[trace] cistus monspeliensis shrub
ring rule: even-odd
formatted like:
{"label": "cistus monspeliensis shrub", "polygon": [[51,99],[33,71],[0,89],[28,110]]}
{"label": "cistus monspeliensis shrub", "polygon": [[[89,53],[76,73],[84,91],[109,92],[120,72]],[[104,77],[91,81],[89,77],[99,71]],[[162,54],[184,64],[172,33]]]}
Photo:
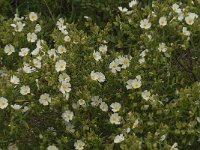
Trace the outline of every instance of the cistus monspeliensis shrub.
{"label": "cistus monspeliensis shrub", "polygon": [[127,4],[126,8],[119,6],[119,13],[116,17],[115,21],[106,23],[105,27],[99,27],[89,16],[85,16],[85,22],[82,26],[72,23],[67,23],[65,18],[58,19],[52,32],[46,30],[44,21],[39,13],[31,12],[23,17],[15,15],[14,19],[7,19],[1,18],[0,35],[0,56],[1,60],[0,83],[0,148],[5,149],[26,149],[69,150],[73,149],[80,150],[119,150],[174,150],[181,149],[186,150],[190,149],[198,150],[200,142],[200,71],[199,67],[200,45],[200,22],[199,17],[200,11],[194,1],[178,2],[171,0],[162,2],[156,1],[149,7],[141,8],[136,0],[134,0]]}

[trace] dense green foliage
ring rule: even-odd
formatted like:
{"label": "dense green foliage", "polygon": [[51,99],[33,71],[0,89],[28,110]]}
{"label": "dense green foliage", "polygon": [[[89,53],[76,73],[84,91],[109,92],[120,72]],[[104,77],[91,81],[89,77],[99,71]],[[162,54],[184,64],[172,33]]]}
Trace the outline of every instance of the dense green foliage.
{"label": "dense green foliage", "polygon": [[[26,1],[18,0],[16,6],[6,1],[2,1],[2,15],[0,19],[0,126],[0,148],[12,150],[21,149],[75,150],[147,150],[175,150],[179,149],[188,150],[198,150],[200,142],[200,30],[200,13],[199,6],[200,2],[188,0],[178,4],[175,0],[157,1],[141,1],[137,3],[133,0],[131,4],[127,1],[77,1],[54,0],[34,1]],[[14,18],[8,15],[11,9],[15,15],[14,7],[18,13]]]}

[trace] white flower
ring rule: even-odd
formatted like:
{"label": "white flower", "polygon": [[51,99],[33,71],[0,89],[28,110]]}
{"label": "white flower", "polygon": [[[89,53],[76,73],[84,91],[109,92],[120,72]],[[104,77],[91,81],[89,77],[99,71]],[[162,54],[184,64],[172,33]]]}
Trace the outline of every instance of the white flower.
{"label": "white flower", "polygon": [[37,35],[34,33],[29,33],[28,32],[27,37],[28,42],[35,42],[37,39]]}
{"label": "white flower", "polygon": [[81,99],[80,100],[79,98],[78,103],[80,106],[85,106],[86,104],[85,100]]}
{"label": "white flower", "polygon": [[68,76],[66,73],[63,73],[59,75],[59,82],[69,82],[70,80],[69,74]]}
{"label": "white flower", "polygon": [[192,25],[194,23],[194,19],[199,17],[198,16],[198,15],[194,13],[188,13],[186,17],[185,16],[185,20],[188,25]]}
{"label": "white flower", "polygon": [[180,9],[178,4],[174,3],[176,4],[173,4],[172,7],[173,11],[177,13],[181,13],[181,9]]}
{"label": "white flower", "polygon": [[2,97],[0,97],[0,109],[5,109],[8,105],[8,100],[6,98]]}
{"label": "white flower", "polygon": [[149,29],[151,26],[151,24],[148,19],[143,19],[145,20],[141,20],[140,23],[140,27],[144,29]]}
{"label": "white flower", "polygon": [[54,145],[49,145],[47,148],[47,150],[58,150],[58,148]]}
{"label": "white flower", "polygon": [[65,19],[61,18],[57,21],[57,24],[56,24],[59,30],[65,35],[69,34],[68,33],[66,29],[66,25],[64,25],[64,20]]}
{"label": "white flower", "polygon": [[19,84],[20,80],[17,76],[13,75],[10,80],[11,83],[15,84]]}
{"label": "white flower", "polygon": [[130,64],[130,60],[126,57],[122,57],[121,64],[122,64],[122,68],[126,69],[127,68],[128,68]]}
{"label": "white flower", "polygon": [[28,106],[24,106],[23,110],[21,111],[24,112],[25,112],[29,110],[29,107]]}
{"label": "white flower", "polygon": [[160,43],[158,49],[160,52],[166,52],[167,51],[167,47],[165,43]]}
{"label": "white flower", "polygon": [[18,15],[18,14],[13,15],[15,16],[13,20],[16,21],[14,22],[20,21],[24,19],[24,17],[21,17],[21,19]]}
{"label": "white flower", "polygon": [[105,112],[109,111],[108,110],[108,106],[105,102],[101,102],[100,107],[101,110]]}
{"label": "white flower", "polygon": [[98,77],[97,72],[96,74],[93,70],[90,74],[92,80],[97,80]]}
{"label": "white flower", "polygon": [[165,134],[160,137],[160,141],[164,141],[166,139],[166,135]]}
{"label": "white flower", "polygon": [[111,104],[110,107],[111,107],[113,112],[118,112],[121,108],[121,104],[117,102],[115,102]]}
{"label": "white flower", "polygon": [[101,56],[100,52],[97,51],[96,53],[94,50],[93,55],[94,59],[97,61],[101,60]]}
{"label": "white flower", "polygon": [[179,145],[176,143],[174,143],[170,149],[171,150],[178,150],[177,146]]}
{"label": "white flower", "polygon": [[41,95],[39,101],[39,102],[45,106],[49,105],[50,102],[51,104],[51,96],[50,98],[49,94],[45,93]]}
{"label": "white flower", "polygon": [[97,80],[99,82],[104,82],[105,81],[105,77],[103,73],[99,72],[96,72],[92,71],[90,75],[92,80]]}
{"label": "white flower", "polygon": [[120,123],[121,117],[117,114],[119,113],[115,113],[110,116],[110,120],[111,124],[114,124],[119,125]]}
{"label": "white flower", "polygon": [[54,49],[52,49],[47,52],[49,56],[49,58],[53,59],[55,61],[58,57],[56,53],[56,50]]}
{"label": "white flower", "polygon": [[91,104],[93,107],[98,106],[102,101],[102,99],[98,96],[93,96],[91,100],[92,101]]}
{"label": "white flower", "polygon": [[85,145],[85,143],[83,141],[79,140],[77,140],[74,144],[75,149],[78,150],[83,150]]}
{"label": "white flower", "polygon": [[119,64],[114,61],[110,63],[109,68],[110,68],[112,73],[118,73],[116,72],[121,70],[121,68],[117,65]]}
{"label": "white flower", "polygon": [[188,36],[190,36],[190,31],[187,30],[187,27],[183,27],[182,31],[183,33],[183,35]]}
{"label": "white flower", "polygon": [[141,87],[142,83],[141,84],[141,79],[136,77],[136,79],[131,79],[127,81],[127,83],[126,88],[129,89],[136,89]]}
{"label": "white flower", "polygon": [[141,58],[138,60],[140,64],[143,64],[145,62],[145,58],[141,57],[143,58]]}
{"label": "white flower", "polygon": [[181,11],[181,13],[178,13],[178,20],[181,21],[184,19],[184,15]]}
{"label": "white flower", "polygon": [[60,60],[56,62],[55,68],[57,72],[64,71],[66,68],[66,62],[64,60]]}
{"label": "white flower", "polygon": [[71,40],[71,39],[67,34],[64,38],[65,43],[66,42],[70,42]]}
{"label": "white flower", "polygon": [[41,31],[42,28],[41,28],[40,24],[36,24],[35,29],[36,34],[37,33]]}
{"label": "white flower", "polygon": [[99,51],[103,53],[104,55],[107,51],[107,45],[102,45],[99,47]]}
{"label": "white flower", "polygon": [[114,143],[122,143],[120,142],[124,141],[124,137],[123,134],[119,134],[121,135],[117,135],[114,140]]}
{"label": "white flower", "polygon": [[22,108],[22,106],[17,104],[13,104],[15,105],[11,105],[12,108],[16,110],[18,110]]}
{"label": "white flower", "polygon": [[98,77],[97,78],[98,82],[104,82],[105,81],[105,77],[103,73],[99,72],[97,74]]}
{"label": "white flower", "polygon": [[129,7],[132,7],[138,4],[137,0],[131,0],[133,1],[129,2]]}
{"label": "white flower", "polygon": [[4,51],[7,55],[11,55],[14,51],[15,53],[15,49],[13,45],[9,44],[10,45],[6,45],[4,49]]}
{"label": "white flower", "polygon": [[65,94],[71,91],[71,84],[69,82],[63,81],[59,89],[63,94]]}
{"label": "white flower", "polygon": [[37,20],[38,18],[37,14],[34,12],[30,12],[29,17],[30,21],[32,21],[32,22]]}
{"label": "white flower", "polygon": [[42,49],[44,44],[45,44],[45,41],[43,40],[38,40],[36,44],[36,45],[38,49]]}
{"label": "white flower", "polygon": [[16,24],[11,24],[12,28],[13,26],[16,32],[21,32],[23,29],[25,25],[25,24],[19,21],[20,22],[16,22]]}
{"label": "white flower", "polygon": [[30,50],[29,48],[22,48],[20,52],[19,51],[19,56],[24,57],[24,56],[28,55],[28,54]]}
{"label": "white flower", "polygon": [[68,110],[62,113],[62,118],[67,122],[68,122],[73,119],[74,113],[71,111]]}
{"label": "white flower", "polygon": [[118,7],[118,8],[121,12],[126,13],[128,12],[128,9],[126,8]]}
{"label": "white flower", "polygon": [[166,26],[167,25],[167,21],[166,16],[165,18],[164,16],[159,19],[159,24],[162,26]]}
{"label": "white flower", "polygon": [[61,45],[59,45],[58,48],[58,53],[62,54],[65,53],[67,52],[65,51],[67,51],[65,47]]}
{"label": "white flower", "polygon": [[23,86],[20,88],[20,92],[22,95],[26,95],[30,93],[30,87],[28,86]]}
{"label": "white flower", "polygon": [[147,101],[150,99],[151,95],[150,91],[145,90],[145,91],[141,93],[142,98],[146,100]]}
{"label": "white flower", "polygon": [[41,49],[37,48],[35,49],[31,52],[32,56],[33,54],[34,56],[39,54],[40,50]]}
{"label": "white flower", "polygon": [[34,69],[36,68],[31,67],[29,64],[25,63],[24,64],[23,68],[22,68],[25,73],[31,73],[36,70]]}
{"label": "white flower", "polygon": [[41,69],[41,65],[42,67],[41,62],[40,60],[36,58],[37,59],[33,59],[33,63],[36,68]]}

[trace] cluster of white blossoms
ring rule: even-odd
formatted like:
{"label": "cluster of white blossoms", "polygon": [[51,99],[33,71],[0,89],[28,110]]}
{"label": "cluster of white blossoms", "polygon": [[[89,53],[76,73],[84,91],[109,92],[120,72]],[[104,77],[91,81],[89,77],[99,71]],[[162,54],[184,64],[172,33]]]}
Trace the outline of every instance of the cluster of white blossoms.
{"label": "cluster of white blossoms", "polygon": [[90,74],[92,80],[94,80],[100,82],[104,82],[105,80],[106,79],[104,74],[100,72],[96,72],[92,71]]}
{"label": "cluster of white blossoms", "polygon": [[116,74],[117,72],[118,70],[118,72],[122,70],[120,69],[125,69],[129,67],[130,66],[130,62],[132,58],[130,55],[130,57],[126,56],[118,56],[115,60],[110,63],[109,67],[111,70],[111,72]]}
{"label": "cluster of white blossoms", "polygon": [[[38,40],[36,44],[36,48],[30,53],[34,56],[35,56],[39,55],[43,48],[43,46],[41,45],[45,44],[45,41],[43,40]],[[37,56],[37,58],[38,58],[38,57]]]}
{"label": "cluster of white blossoms", "polygon": [[74,113],[72,111],[68,110],[66,110],[66,111],[62,113],[62,119],[63,117],[64,121],[69,122],[73,119],[74,115]]}
{"label": "cluster of white blossoms", "polygon": [[[120,7],[117,8],[123,13],[127,14],[128,15],[132,13],[132,11],[130,11],[126,8],[124,8],[120,6]],[[137,5],[138,3],[138,1],[136,0],[131,0],[133,1],[129,2],[129,7],[131,8]]]}
{"label": "cluster of white blossoms", "polygon": [[71,90],[70,78],[69,75],[65,74],[67,73],[63,73],[59,75],[59,81],[61,85],[60,84],[59,90],[64,96],[67,100],[69,97],[69,93]]}
{"label": "cluster of white blossoms", "polygon": [[98,61],[102,60],[101,53],[104,54],[106,54],[107,50],[107,45],[102,45],[98,48],[100,49],[97,51],[94,50],[93,54],[93,58],[97,61]]}
{"label": "cluster of white blossoms", "polygon": [[68,31],[66,29],[67,27],[64,23],[64,19],[62,18],[60,18],[57,22],[56,24],[58,28],[64,35],[68,35]]}
{"label": "cluster of white blossoms", "polygon": [[185,18],[185,22],[189,25],[193,25],[196,18],[197,20],[198,16],[198,15],[194,13],[188,13],[186,17]]}
{"label": "cluster of white blossoms", "polygon": [[41,95],[39,101],[42,105],[46,106],[50,104],[51,102],[51,98],[49,94],[45,93]]}
{"label": "cluster of white blossoms", "polygon": [[15,22],[12,24],[11,25],[14,29],[16,32],[21,32],[23,29],[25,25],[26,24],[21,21],[25,18],[23,17],[19,18],[17,14],[15,14],[15,17],[13,21]]}
{"label": "cluster of white blossoms", "polygon": [[178,20],[181,21],[184,19],[185,16],[185,20],[186,24],[191,25],[193,25],[196,18],[197,20],[198,16],[196,13],[192,13],[190,12],[186,14],[184,11],[185,11],[185,9],[181,9],[180,6],[182,3],[176,3],[172,5],[172,10],[176,13],[178,14]]}
{"label": "cluster of white blossoms", "polygon": [[110,119],[111,124],[114,124],[119,125],[122,117],[118,115],[119,114],[115,112],[118,112],[121,108],[121,104],[117,102],[115,102],[110,105],[111,109],[111,110],[115,113],[111,114]]}
{"label": "cluster of white blossoms", "polygon": [[126,88],[129,89],[136,89],[141,87],[142,85],[141,81],[141,77],[139,74],[138,77],[137,75],[135,79],[131,79],[127,81],[127,83]]}
{"label": "cluster of white blossoms", "polygon": [[[10,55],[16,52],[17,49],[19,49],[18,54],[24,60],[22,68],[18,68],[18,72],[22,71],[28,75],[34,72],[38,72],[38,69],[41,69],[43,60],[43,56],[47,55],[49,58],[54,60],[53,70],[59,75],[58,80],[56,86],[58,93],[63,95],[68,101],[71,90],[70,76],[65,72],[67,65],[67,63],[62,56],[68,51],[64,45],[57,45],[56,48],[48,49],[47,51],[43,51],[43,44],[46,44],[44,40],[39,39],[37,33],[41,31],[41,26],[37,23],[34,30],[26,34],[27,41],[33,46],[29,47],[23,47],[17,48],[17,45],[13,44],[14,45],[8,44],[4,47],[5,54]],[[123,114],[121,116],[122,109],[122,105],[118,102],[114,102],[110,103],[101,99],[100,96],[93,96],[90,103],[92,107],[97,107],[104,113],[108,113],[109,109],[111,112],[108,116],[107,120],[110,124],[115,125],[120,125],[124,121]],[[175,3],[171,8],[177,15],[179,21],[186,21],[181,23],[183,23],[183,27],[181,33],[185,36],[189,37],[192,33],[189,31],[192,31],[189,25],[193,25],[198,17],[198,15],[194,13],[188,12],[190,13],[184,12],[185,10],[180,8],[179,4]],[[75,132],[74,126],[72,121],[75,117],[75,109],[78,109],[80,107],[84,108],[89,105],[84,99],[80,99],[71,105],[74,110],[73,111],[67,110],[62,113],[62,118],[65,122],[66,130],[71,133]],[[129,67],[131,63],[132,57],[127,55],[119,56],[115,59],[109,64],[109,68],[111,72],[115,74],[120,71]],[[25,84],[23,80],[16,75],[12,74],[10,80],[14,88],[19,88],[20,96],[29,97],[26,95],[34,95],[32,92],[34,88],[31,84],[27,85],[22,85]],[[14,29],[12,30],[16,32],[21,32],[29,25],[24,23],[24,17],[20,18],[16,15],[11,25]],[[136,75],[135,79],[129,79],[126,83],[126,89],[139,89],[142,85],[142,79],[140,75]],[[64,36],[64,42],[70,42],[71,40],[67,30],[67,24],[65,24],[64,19],[60,18],[57,22],[57,28],[61,31]],[[42,92],[38,99],[39,103],[45,106],[51,105],[54,96],[52,93],[48,93]],[[93,52],[92,56],[97,62],[102,60],[102,56],[107,53],[108,49],[108,45],[102,45],[98,47],[98,49]],[[105,82],[106,78],[104,74],[100,72],[91,71],[90,76],[92,80],[97,81],[101,83]],[[139,24],[141,29],[148,29],[152,27],[153,19],[150,23],[151,18],[150,14],[146,19],[142,19]],[[170,22],[170,18],[163,15],[156,19],[158,26],[163,28],[169,24],[173,19]],[[146,101],[151,100],[153,96],[150,90],[142,90],[140,97]],[[75,150],[83,150],[86,144],[81,140],[77,140],[74,144]],[[149,50],[145,49],[140,53],[139,58],[139,64],[143,64],[145,62],[145,58]],[[164,43],[159,43],[157,50],[163,53],[167,53],[168,49],[171,49]],[[3,97],[0,97],[0,109],[5,109],[9,104],[7,99]],[[114,143],[122,143],[125,139],[124,134],[118,134],[114,139]],[[38,14],[31,12],[28,17],[30,22],[37,22],[38,18]],[[119,10],[124,13],[128,15],[132,13],[126,8],[119,7]],[[10,105],[12,109],[19,110],[24,106],[17,104]],[[132,0],[129,4],[130,9],[138,4],[138,0]],[[50,145],[46,148],[49,150],[59,150],[55,145]],[[132,128],[136,128],[139,124],[139,120],[137,118],[133,124]],[[39,90],[39,78],[35,80]],[[25,59],[28,55],[32,55],[30,60]],[[174,144],[171,149],[176,149],[177,144]],[[25,106],[23,112],[27,111],[29,108]],[[130,128],[127,128],[127,134],[130,130]],[[153,38],[149,34],[149,39]]]}

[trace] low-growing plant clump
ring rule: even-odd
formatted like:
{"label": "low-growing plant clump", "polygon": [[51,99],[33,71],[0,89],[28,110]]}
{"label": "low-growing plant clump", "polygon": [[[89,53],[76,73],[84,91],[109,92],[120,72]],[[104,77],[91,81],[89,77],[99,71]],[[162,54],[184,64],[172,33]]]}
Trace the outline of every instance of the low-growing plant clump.
{"label": "low-growing plant clump", "polygon": [[80,150],[119,150],[176,150],[181,149],[186,150],[191,149],[198,150],[200,142],[200,51],[200,36],[199,3],[195,1],[176,2],[172,0],[162,2],[158,1],[153,2],[151,6],[141,7],[139,1],[133,0],[124,7],[118,6],[119,13],[116,17],[114,22],[109,22],[103,27],[98,25],[88,16],[84,16],[85,20],[83,25],[68,23],[66,18],[59,18],[56,23],[55,28],[48,31],[46,19],[41,19],[41,13],[32,12],[24,16],[16,15],[11,19],[0,18],[0,124],[1,129],[0,136],[0,148],[9,150],[26,149],[69,150],[73,149]]}

